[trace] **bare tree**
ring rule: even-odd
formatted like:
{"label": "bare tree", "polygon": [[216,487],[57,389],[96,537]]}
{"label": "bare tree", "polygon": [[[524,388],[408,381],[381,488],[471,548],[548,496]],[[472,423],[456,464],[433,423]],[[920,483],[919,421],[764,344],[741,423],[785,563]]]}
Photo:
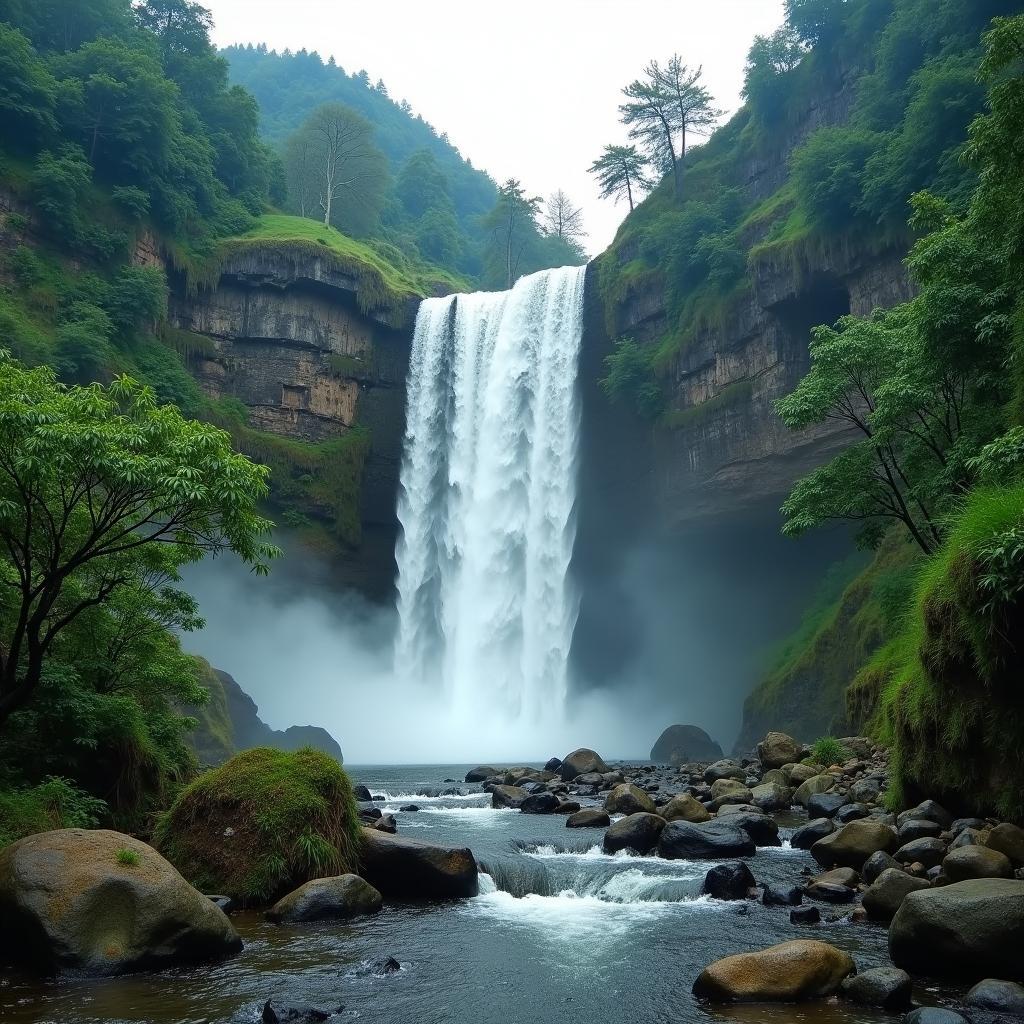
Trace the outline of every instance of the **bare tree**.
{"label": "bare tree", "polygon": [[663,68],[657,61],[651,61],[644,70],[644,78],[636,80],[622,90],[626,100],[619,108],[624,123],[628,126],[630,138],[640,143],[654,162],[666,172],[672,171],[675,195],[680,198],[682,191],[682,162],[686,154],[689,134],[707,135],[722,112],[715,107],[710,93],[701,82],[703,68],[690,69],[675,53]]}
{"label": "bare tree", "polygon": [[590,167],[588,171],[596,176],[602,198],[612,198],[615,202],[624,197],[628,200],[630,211],[634,209],[639,193],[648,190],[652,185],[648,172],[647,161],[635,146],[607,145],[602,154]]}
{"label": "bare tree", "polygon": [[568,195],[559,188],[547,198],[542,218],[541,227],[546,235],[557,237],[572,247],[578,249],[582,247],[582,240],[588,235],[583,226],[583,211],[573,204]]}

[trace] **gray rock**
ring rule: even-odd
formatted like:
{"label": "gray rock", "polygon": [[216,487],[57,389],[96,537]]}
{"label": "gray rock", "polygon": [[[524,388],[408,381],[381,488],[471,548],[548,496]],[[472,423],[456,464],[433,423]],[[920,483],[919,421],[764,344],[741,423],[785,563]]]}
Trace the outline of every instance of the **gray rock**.
{"label": "gray rock", "polygon": [[650,814],[656,813],[656,806],[647,792],[632,784],[623,784],[615,787],[608,795],[605,801],[605,809],[611,814],[618,814],[629,815],[642,812]]}
{"label": "gray rock", "polygon": [[748,832],[727,820],[713,819],[703,823],[680,821],[668,823],[661,832],[658,843],[658,854],[668,859],[703,859],[751,856],[755,853],[756,847]]}
{"label": "gray rock", "polygon": [[943,831],[942,826],[936,822],[925,819],[910,819],[904,821],[897,830],[897,835],[901,845],[923,838],[937,838]]}
{"label": "gray rock", "polygon": [[262,1010],[261,1018],[262,1024],[317,1024],[328,1020],[344,1008],[339,1006],[332,1010],[288,1001],[275,996],[267,1000]]}
{"label": "gray rock", "polygon": [[640,812],[624,817],[612,824],[605,834],[603,844],[604,852],[613,853],[623,849],[629,849],[642,854],[650,852],[659,843],[659,837],[667,826],[665,820],[657,815],[645,812]]}
{"label": "gray rock", "polygon": [[932,837],[920,838],[900,846],[893,855],[896,860],[903,864],[921,863],[926,869],[941,863],[946,854],[946,844],[940,839]]}
{"label": "gray rock", "polygon": [[889,854],[882,851],[875,851],[865,862],[861,870],[861,874],[865,882],[870,885],[888,868],[900,868],[899,863]]}
{"label": "gray rock", "polygon": [[970,1024],[965,1018],[954,1011],[939,1007],[919,1007],[906,1015],[903,1019],[903,1024]]}
{"label": "gray rock", "polygon": [[992,828],[988,835],[986,844],[989,848],[1002,853],[1007,856],[1015,868],[1024,867],[1024,829],[1009,823],[1001,823]]}
{"label": "gray rock", "polygon": [[736,900],[748,898],[751,890],[756,887],[756,882],[748,866],[742,860],[718,865],[707,871],[701,892],[714,898],[724,900]]}
{"label": "gray rock", "polygon": [[976,879],[911,893],[905,898],[889,929],[889,949],[893,963],[909,971],[944,977],[977,980],[994,976],[1010,980],[1024,980],[1024,960],[1020,955],[1024,937],[1024,881],[1005,879]]}
{"label": "gray rock", "polygon": [[793,924],[805,925],[816,924],[820,922],[821,918],[820,909],[816,906],[801,906],[790,911],[790,923]]}
{"label": "gray rock", "polygon": [[779,887],[767,884],[763,887],[762,902],[767,906],[797,906],[802,903],[803,895],[801,888],[797,886]]}
{"label": "gray rock", "polygon": [[520,812],[528,814],[553,814],[558,808],[561,801],[551,792],[539,792],[526,797],[520,804]]}
{"label": "gray rock", "polygon": [[901,826],[908,820],[924,819],[934,821],[941,825],[943,829],[949,829],[953,821],[953,816],[934,800],[924,800],[915,807],[904,811],[897,816],[897,825]]}
{"label": "gray rock", "polygon": [[710,812],[697,800],[687,793],[674,796],[669,802],[659,809],[658,813],[668,821],[682,820],[694,822],[708,821],[711,817]]}
{"label": "gray rock", "polygon": [[723,759],[708,766],[704,773],[704,781],[710,785],[721,779],[733,779],[745,784],[747,773],[738,763],[730,759]]}
{"label": "gray rock", "polygon": [[878,798],[880,794],[880,785],[879,781],[873,778],[866,778],[855,782],[850,788],[850,796],[853,801],[868,804],[875,802]]}
{"label": "gray rock", "polygon": [[977,983],[967,994],[964,1000],[965,1005],[1017,1017],[1024,1017],[1024,986],[1014,982],[988,978]]}
{"label": "gray rock", "polygon": [[893,852],[898,841],[895,832],[890,826],[864,819],[848,823],[840,829],[816,842],[811,849],[811,854],[819,864],[825,867],[834,865],[849,867],[859,871],[867,859],[876,851]]}
{"label": "gray rock", "polygon": [[835,778],[829,774],[819,774],[808,779],[799,785],[794,794],[794,802],[806,807],[811,796],[826,792],[835,786]]}
{"label": "gray rock", "polygon": [[893,919],[908,894],[929,888],[929,882],[915,877],[896,867],[883,870],[864,893],[862,902],[869,918],[876,921],[887,922]]}
{"label": "gray rock", "polygon": [[984,819],[973,817],[966,817],[955,819],[950,827],[950,832],[954,835],[958,835],[966,829],[971,829],[976,831],[980,831],[986,828],[987,824]]}
{"label": "gray rock", "polygon": [[791,839],[791,845],[796,848],[808,850],[819,840],[835,831],[835,826],[829,818],[820,818],[811,821],[795,831]]}
{"label": "gray rock", "polygon": [[382,899],[381,893],[355,874],[343,875],[311,880],[283,897],[266,914],[267,919],[277,923],[292,923],[337,918],[347,918],[377,913],[381,909]]}
{"label": "gray rock", "polygon": [[779,827],[776,821],[770,816],[755,809],[749,811],[745,810],[735,811],[719,817],[720,820],[731,825],[735,825],[744,830],[758,847],[780,846]]}
{"label": "gray rock", "polygon": [[805,802],[809,818],[833,818],[838,810],[847,803],[846,797],[833,793],[824,792],[811,794]]}
{"label": "gray rock", "polygon": [[861,1005],[876,1007],[891,1011],[907,1009],[911,1006],[912,996],[912,981],[907,973],[897,968],[887,967],[877,967],[845,979],[841,987],[841,994],[844,998]]}
{"label": "gray rock", "polygon": [[942,873],[953,883],[974,878],[1009,878],[1013,876],[1013,869],[1010,860],[1002,853],[984,846],[968,845],[951,851],[942,861]]}
{"label": "gray rock", "polygon": [[757,747],[758,758],[765,769],[781,768],[783,765],[799,761],[804,749],[802,744],[789,735],[779,732],[769,732]]}
{"label": "gray rock", "polygon": [[589,773],[607,774],[610,769],[596,752],[588,748],[580,748],[567,755],[562,761],[559,767],[558,772],[563,781],[572,781],[581,775]]}
{"label": "gray rock", "polygon": [[607,827],[610,823],[609,815],[605,810],[598,808],[584,808],[570,815],[566,821],[566,827],[573,828]]}
{"label": "gray rock", "polygon": [[470,783],[483,782],[500,774],[498,770],[490,766],[479,766],[470,770],[465,777],[465,782]]}
{"label": "gray rock", "polygon": [[470,897],[478,894],[478,872],[475,858],[470,849],[444,847],[362,828],[362,876],[387,899],[440,900]]}
{"label": "gray rock", "polygon": [[864,804],[856,803],[846,803],[835,812],[834,819],[838,824],[845,824],[855,820],[863,819],[869,817],[869,810]]}
{"label": "gray rock", "polygon": [[518,809],[529,795],[526,790],[516,786],[504,785],[498,785],[491,790],[492,802],[492,807],[497,809],[506,808]]}

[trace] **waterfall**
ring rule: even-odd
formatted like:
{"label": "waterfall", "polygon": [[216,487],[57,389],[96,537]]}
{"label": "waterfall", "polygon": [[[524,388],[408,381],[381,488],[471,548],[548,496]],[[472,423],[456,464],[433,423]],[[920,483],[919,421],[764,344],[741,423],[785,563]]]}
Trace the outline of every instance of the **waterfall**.
{"label": "waterfall", "polygon": [[584,268],[569,267],[521,278],[509,292],[467,294],[423,301],[417,317],[408,381],[407,421],[398,508],[402,532],[397,545],[399,630],[395,654],[397,675],[444,687],[452,711],[470,714],[487,711],[536,721],[561,710],[566,688],[567,658],[579,606],[567,575],[573,545],[578,412],[576,373],[582,326]]}

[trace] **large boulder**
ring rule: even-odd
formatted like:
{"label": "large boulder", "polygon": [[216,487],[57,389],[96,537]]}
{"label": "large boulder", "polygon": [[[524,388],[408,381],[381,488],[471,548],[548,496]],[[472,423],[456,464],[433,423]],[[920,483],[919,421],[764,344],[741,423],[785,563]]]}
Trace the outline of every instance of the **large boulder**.
{"label": "large boulder", "polygon": [[756,1002],[774,1001],[787,1002],[828,997],[836,993],[845,978],[855,972],[854,962],[849,955],[826,943],[812,940],[795,940],[757,951],[733,955],[713,963],[699,975],[693,987],[695,996],[714,1002],[751,1001]]}
{"label": "large boulder", "polygon": [[747,776],[747,771],[732,759],[723,759],[708,766],[704,773],[704,781],[710,785],[721,779],[732,779],[745,783]]}
{"label": "large boulder", "polygon": [[649,759],[654,763],[677,765],[698,762],[711,762],[721,759],[723,755],[721,748],[705,731],[696,726],[676,724],[666,728],[653,746]]}
{"label": "large boulder", "polygon": [[347,918],[377,913],[382,907],[382,894],[358,875],[350,874],[311,880],[285,896],[267,912],[266,917],[275,923],[288,923],[337,918]]}
{"label": "large boulder", "polygon": [[823,867],[838,866],[850,867],[859,871],[870,855],[880,850],[893,854],[898,842],[895,830],[889,826],[882,823],[868,820],[856,820],[815,842],[811,848],[812,857]]}
{"label": "large boulder", "polygon": [[1009,858],[1000,852],[980,845],[965,845],[948,853],[942,861],[942,874],[953,883],[974,878],[1009,878],[1013,876],[1013,868]]}
{"label": "large boulder", "polygon": [[604,836],[603,847],[606,853],[614,853],[626,849],[643,854],[650,852],[657,844],[661,833],[666,826],[665,820],[658,815],[645,812],[639,812],[624,817],[612,824]]}
{"label": "large boulder", "polygon": [[566,821],[566,827],[573,828],[608,827],[611,822],[608,813],[600,808],[583,808],[570,815]]}
{"label": "large boulder", "polygon": [[724,823],[737,826],[746,832],[757,847],[780,846],[779,827],[773,817],[756,810],[734,810],[718,819]]}
{"label": "large boulder", "polygon": [[243,944],[224,912],[215,903],[188,884],[178,871],[150,846],[119,832],[74,828],[33,834],[0,850],[0,951],[13,960],[38,973],[74,973],[105,975],[215,961],[239,952]]}
{"label": "large boulder", "polygon": [[736,861],[717,865],[707,872],[702,888],[702,893],[717,899],[726,900],[738,900],[747,898],[757,884],[748,866],[742,861]]}
{"label": "large boulder", "polygon": [[518,786],[504,785],[498,785],[491,788],[492,809],[518,809],[529,794],[526,790]]}
{"label": "large boulder", "polygon": [[737,825],[716,818],[703,823],[677,821],[666,824],[661,832],[658,843],[658,854],[668,859],[713,859],[752,856],[756,851],[755,844],[747,832]]}
{"label": "large boulder", "polygon": [[774,782],[763,782],[751,790],[751,803],[767,812],[783,810],[791,806],[793,791],[790,787]]}
{"label": "large boulder", "polygon": [[813,793],[807,800],[805,805],[809,817],[813,819],[822,818],[834,819],[840,809],[847,805],[847,797],[834,793]]}
{"label": "large boulder", "polygon": [[442,847],[365,828],[362,832],[361,875],[387,899],[433,900],[454,899],[473,896],[478,894],[478,872],[475,859],[470,849]]}
{"label": "large boulder", "polygon": [[520,804],[521,813],[534,814],[552,814],[556,812],[561,802],[557,796],[550,792],[539,792],[527,796]]}
{"label": "large boulder", "polygon": [[1024,987],[1018,983],[991,978],[987,978],[975,984],[967,994],[964,1001],[967,1006],[1020,1018],[1024,1017]]}
{"label": "large boulder", "polygon": [[610,769],[596,752],[587,748],[580,748],[567,755],[562,761],[558,769],[558,773],[563,781],[569,782],[575,780],[578,776],[590,773],[607,774]]}
{"label": "large boulder", "polygon": [[470,783],[478,783],[494,777],[500,774],[497,769],[490,766],[483,765],[472,769],[465,775],[465,782]]}
{"label": "large boulder", "polygon": [[622,784],[615,787],[607,796],[605,802],[605,808],[609,814],[617,814],[630,815],[638,813],[645,813],[652,814],[656,813],[656,807],[654,801],[646,792],[635,785],[629,784]]}
{"label": "large boulder", "polygon": [[791,838],[791,846],[798,849],[809,850],[819,840],[835,832],[835,826],[831,820],[827,818],[809,820],[806,824],[795,830]]}
{"label": "large boulder", "polygon": [[899,868],[886,868],[871,883],[863,896],[862,902],[869,919],[888,923],[896,914],[908,894],[931,887],[928,881],[911,875]]}
{"label": "large boulder", "polygon": [[779,732],[769,732],[757,747],[758,758],[764,769],[771,769],[780,768],[784,765],[799,761],[803,752],[803,745],[789,735]]}
{"label": "large boulder", "polygon": [[659,810],[659,814],[667,821],[683,820],[697,823],[710,820],[713,815],[696,798],[689,794],[678,794]]}
{"label": "large boulder", "polygon": [[1024,961],[1020,954],[1024,939],[1024,881],[1008,879],[974,879],[912,893],[905,898],[889,929],[889,949],[893,963],[914,973],[977,980],[992,976],[1015,981],[1024,980]]}

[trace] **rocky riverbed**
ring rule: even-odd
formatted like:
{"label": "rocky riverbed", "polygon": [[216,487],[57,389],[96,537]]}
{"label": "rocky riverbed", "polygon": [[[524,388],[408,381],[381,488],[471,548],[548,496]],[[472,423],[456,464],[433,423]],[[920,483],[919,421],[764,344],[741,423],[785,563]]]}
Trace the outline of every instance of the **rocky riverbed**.
{"label": "rocky riverbed", "polygon": [[[186,939],[189,921],[178,919],[176,967],[154,973],[142,947],[159,945],[161,904],[148,902],[150,934],[134,933],[126,902],[111,899],[117,872],[128,873],[134,886],[165,884],[146,847],[107,838],[95,873],[91,919],[80,914],[51,935],[52,948],[68,958],[75,942],[96,952],[96,934],[109,941],[111,920],[135,938],[114,968],[132,973],[98,980],[88,961],[41,981],[23,967],[5,969],[0,986],[0,1017],[19,1022],[317,1020],[343,1014],[388,1021],[520,1020],[578,1022],[630,1021],[733,1019],[868,1022],[913,1013],[918,1024],[957,1024],[957,1017],[931,1020],[941,1010],[979,1024],[1022,1014],[1019,959],[1024,835],[1014,824],[954,817],[932,801],[895,815],[886,808],[887,754],[866,740],[848,737],[842,764],[811,764],[801,744],[774,734],[749,757],[673,765],[607,764],[593,751],[581,750],[539,767],[358,768],[366,857],[361,874],[312,881],[267,908],[201,918],[213,945],[204,950]],[[9,911],[12,891],[28,877],[7,852],[0,857],[0,901]],[[140,864],[109,866],[127,852],[138,852]],[[60,872],[49,878],[51,908],[60,888]],[[28,935],[23,910],[9,934]],[[37,904],[40,920],[53,912]]]}

